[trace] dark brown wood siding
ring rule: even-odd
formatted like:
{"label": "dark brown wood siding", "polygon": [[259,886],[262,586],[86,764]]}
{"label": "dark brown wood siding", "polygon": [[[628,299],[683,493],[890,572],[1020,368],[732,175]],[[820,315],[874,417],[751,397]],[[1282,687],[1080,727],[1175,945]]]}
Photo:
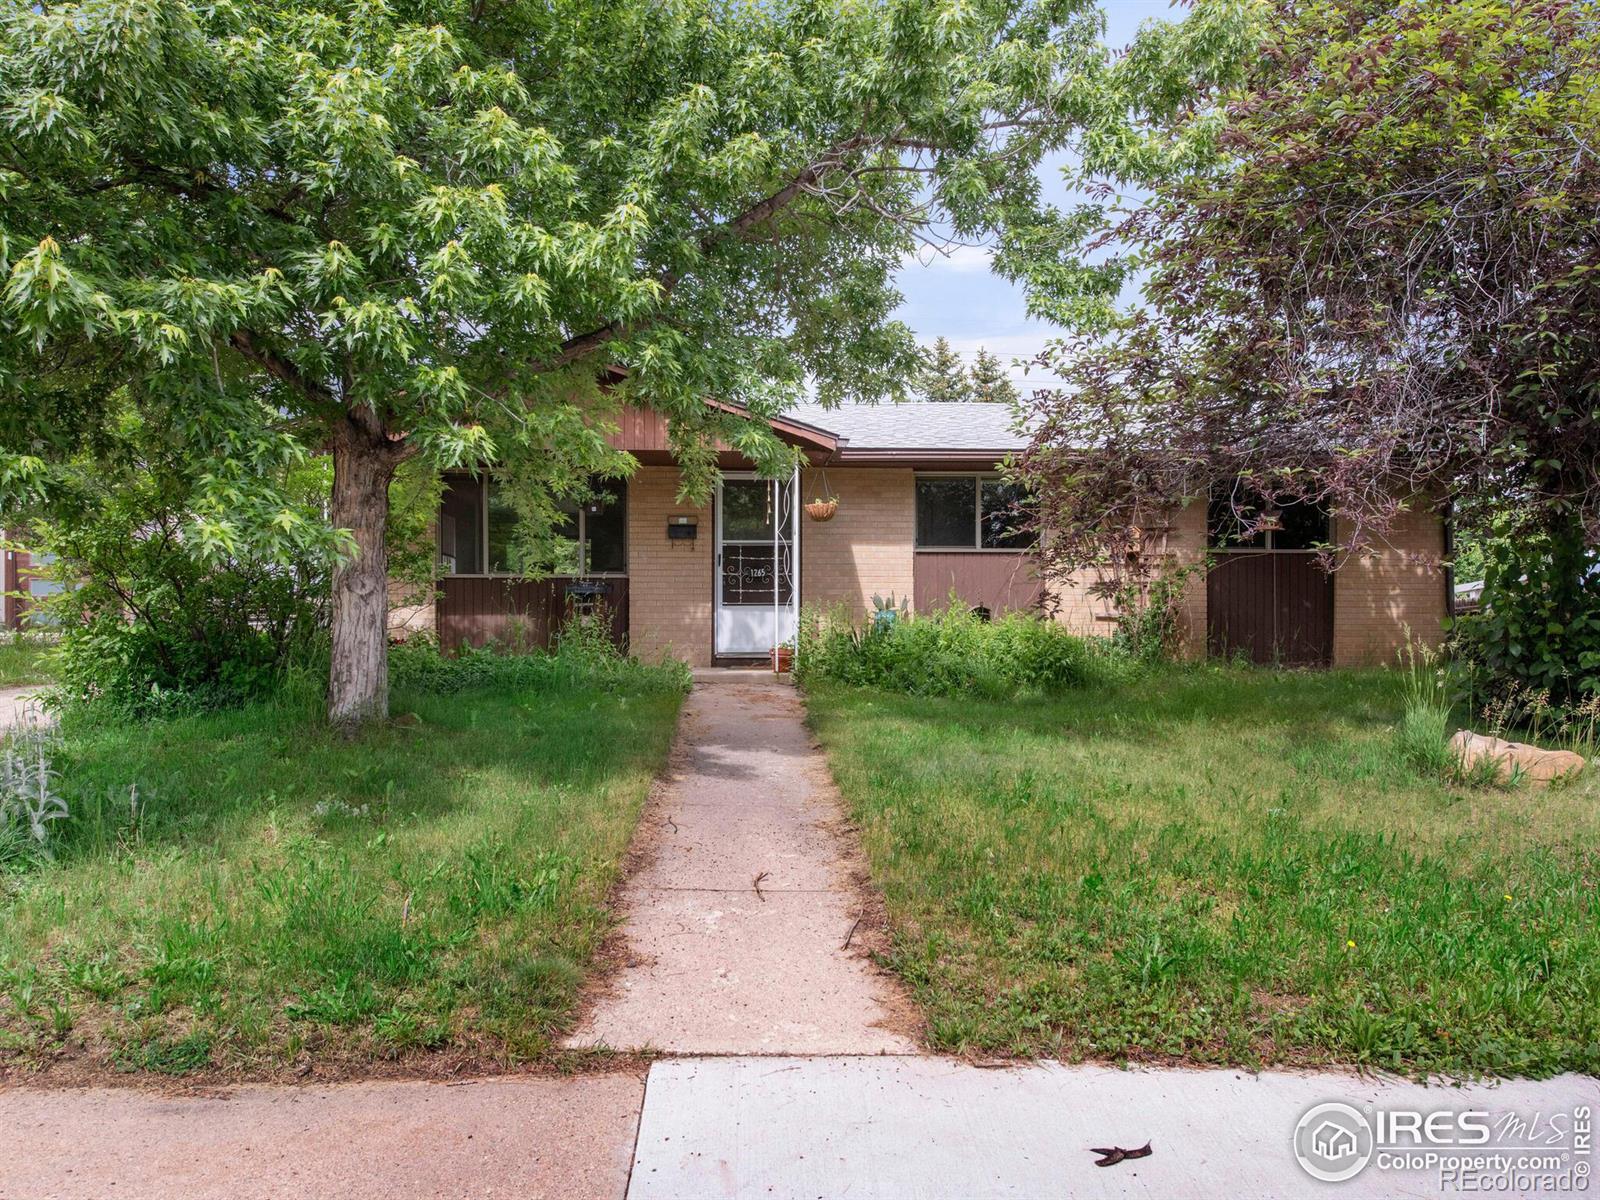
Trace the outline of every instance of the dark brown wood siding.
{"label": "dark brown wood siding", "polygon": [[670,432],[666,418],[654,410],[625,405],[614,417],[617,433],[606,438],[607,442],[615,448],[633,452],[670,450]]}
{"label": "dark brown wood siding", "polygon": [[[439,581],[437,608],[438,637],[442,648],[453,649],[463,645],[481,646],[491,642],[515,646],[547,646],[577,599],[569,593],[570,578],[561,577],[535,581],[485,577],[445,577]],[[628,624],[628,580],[620,576],[582,581],[601,590],[601,595],[593,602],[602,604],[610,620],[613,639],[626,649]]]}
{"label": "dark brown wood siding", "polygon": [[1029,610],[1037,606],[1043,586],[1033,573],[1032,556],[1026,552],[918,551],[914,555],[913,578],[914,607],[921,613],[947,607],[952,591],[968,605],[984,608],[996,616],[1008,611]]}
{"label": "dark brown wood siding", "polygon": [[30,566],[30,554],[25,551],[8,549],[3,551],[4,560],[2,585],[5,595],[0,605],[4,612],[4,627],[20,631],[29,603],[29,590],[27,576]]}
{"label": "dark brown wood siding", "polygon": [[1254,663],[1300,666],[1326,666],[1332,661],[1334,580],[1312,553],[1259,551],[1219,553],[1207,577],[1208,647],[1212,654],[1230,658],[1241,653]]}

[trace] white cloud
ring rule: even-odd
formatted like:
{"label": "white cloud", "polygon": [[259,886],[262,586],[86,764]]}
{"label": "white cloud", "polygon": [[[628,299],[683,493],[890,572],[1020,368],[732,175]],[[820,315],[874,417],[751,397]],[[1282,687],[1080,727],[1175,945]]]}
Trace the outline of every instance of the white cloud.
{"label": "white cloud", "polygon": [[919,267],[923,269],[961,274],[986,273],[991,269],[993,248],[985,245],[957,245],[943,251],[924,246],[906,258],[904,269],[910,270]]}

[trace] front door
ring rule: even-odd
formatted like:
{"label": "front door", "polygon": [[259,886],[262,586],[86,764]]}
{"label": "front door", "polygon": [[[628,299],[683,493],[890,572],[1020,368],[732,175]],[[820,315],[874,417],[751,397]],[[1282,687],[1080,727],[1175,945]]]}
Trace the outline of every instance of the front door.
{"label": "front door", "polygon": [[714,648],[717,656],[768,656],[775,646],[793,640],[797,627],[794,541],[797,531],[794,483],[758,479],[753,476],[727,475],[719,483],[716,501],[716,575],[714,613]]}

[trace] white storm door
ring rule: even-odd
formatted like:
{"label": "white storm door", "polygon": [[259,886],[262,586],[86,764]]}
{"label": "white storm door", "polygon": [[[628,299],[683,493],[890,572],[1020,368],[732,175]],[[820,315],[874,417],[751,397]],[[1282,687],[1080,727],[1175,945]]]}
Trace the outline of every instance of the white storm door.
{"label": "white storm door", "polygon": [[750,475],[729,475],[719,482],[716,500],[716,567],[714,609],[714,652],[722,656],[766,656],[777,646],[794,638],[797,627],[793,541],[796,527],[793,483],[763,480]]}

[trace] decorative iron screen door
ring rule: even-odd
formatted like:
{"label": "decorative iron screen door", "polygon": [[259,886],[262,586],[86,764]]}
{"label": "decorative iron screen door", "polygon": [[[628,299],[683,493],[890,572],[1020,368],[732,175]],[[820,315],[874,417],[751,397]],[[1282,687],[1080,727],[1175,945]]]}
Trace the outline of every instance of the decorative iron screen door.
{"label": "decorative iron screen door", "polygon": [[719,483],[716,501],[716,571],[714,617],[714,651],[723,656],[764,656],[783,643],[793,640],[798,622],[797,552],[798,530],[795,481],[766,481],[750,475],[728,474]]}

